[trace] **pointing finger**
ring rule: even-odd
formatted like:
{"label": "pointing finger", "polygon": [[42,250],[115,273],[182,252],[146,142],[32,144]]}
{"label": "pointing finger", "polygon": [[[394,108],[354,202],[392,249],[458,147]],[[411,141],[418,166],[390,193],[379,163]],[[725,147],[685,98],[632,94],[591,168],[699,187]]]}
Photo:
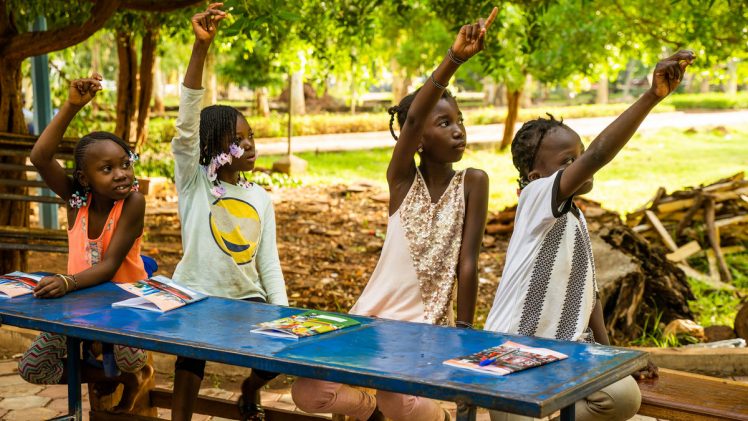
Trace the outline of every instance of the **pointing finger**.
{"label": "pointing finger", "polygon": [[498,13],[498,7],[494,7],[491,13],[487,19],[485,23],[485,30],[489,30],[488,29],[492,24],[496,17]]}

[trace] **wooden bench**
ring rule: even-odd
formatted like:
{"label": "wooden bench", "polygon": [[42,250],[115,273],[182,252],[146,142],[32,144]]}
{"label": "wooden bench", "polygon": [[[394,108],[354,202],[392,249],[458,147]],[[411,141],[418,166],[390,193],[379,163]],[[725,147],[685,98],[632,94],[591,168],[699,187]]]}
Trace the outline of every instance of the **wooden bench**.
{"label": "wooden bench", "polygon": [[660,368],[658,378],[653,380],[644,380],[639,382],[642,398],[639,414],[652,417],[673,420],[748,420],[748,384],[719,378]]}
{"label": "wooden bench", "polygon": [[[47,184],[35,177],[30,179],[26,177],[30,173],[37,174],[36,168],[29,164],[28,156],[37,138],[36,136],[0,133],[0,156],[22,158],[24,163],[0,163],[0,172],[3,176],[0,180],[0,200],[17,202],[61,205],[63,201],[57,196],[46,196],[37,191],[34,195],[28,190],[45,188]],[[27,227],[0,225],[0,249],[13,250],[32,250],[48,252],[67,252],[67,234],[64,229],[50,229],[38,227]],[[77,139],[65,138],[60,144],[56,157],[65,162],[72,162],[74,149]],[[22,173],[22,177],[12,177],[8,175]],[[72,168],[68,172],[72,174]]]}

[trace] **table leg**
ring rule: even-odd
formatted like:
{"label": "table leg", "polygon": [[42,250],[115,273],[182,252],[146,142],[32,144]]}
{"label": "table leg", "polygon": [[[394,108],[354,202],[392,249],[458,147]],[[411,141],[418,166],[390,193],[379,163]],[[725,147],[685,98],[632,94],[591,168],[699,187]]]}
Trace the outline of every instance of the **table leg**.
{"label": "table leg", "polygon": [[568,406],[561,409],[560,420],[561,421],[574,421],[575,419],[575,405],[573,402],[572,404]]}
{"label": "table leg", "polygon": [[80,339],[71,337],[67,337],[67,370],[68,392],[68,401],[69,415],[73,417],[72,419],[76,421],[80,421],[82,417],[81,388],[81,376],[80,343]]}
{"label": "table leg", "polygon": [[476,417],[477,409],[475,405],[470,405],[459,402],[457,402],[457,421],[475,421]]}

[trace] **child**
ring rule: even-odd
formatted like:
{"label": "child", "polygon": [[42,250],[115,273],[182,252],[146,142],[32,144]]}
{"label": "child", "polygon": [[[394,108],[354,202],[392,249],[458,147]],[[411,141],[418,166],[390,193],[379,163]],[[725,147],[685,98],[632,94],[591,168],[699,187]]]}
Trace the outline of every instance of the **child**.
{"label": "child", "polygon": [[[481,18],[476,24],[463,26],[447,55],[425,84],[418,91],[403,98],[399,105],[390,109],[390,128],[397,141],[387,172],[390,197],[388,230],[380,259],[370,280],[351,313],[406,321],[444,325],[455,325],[452,309],[456,277],[457,301],[457,327],[471,327],[477,295],[477,262],[487,214],[488,178],[484,171],[473,169],[455,171],[451,165],[461,159],[466,146],[466,133],[456,99],[444,89],[460,64],[482,50],[485,33],[495,16],[495,10],[486,23]],[[292,397],[299,408],[307,412],[340,413],[362,420],[381,420],[385,416],[393,420],[435,421],[450,420],[449,416],[435,401],[381,390],[374,395],[337,383],[308,379],[298,379],[293,386]],[[393,126],[395,115],[401,128],[400,137],[395,136]],[[414,156],[417,152],[420,156],[420,165],[416,166]]]}
{"label": "child", "polygon": [[[69,249],[67,273],[43,277],[33,292],[36,298],[56,298],[78,289],[92,286],[111,280],[115,282],[133,282],[148,277],[139,252],[144,223],[145,199],[137,190],[137,184],[132,167],[135,157],[126,143],[114,134],[103,132],[93,132],[81,138],[74,150],[75,168],[71,178],[53,157],[66,129],[79,110],[92,99],[101,88],[101,76],[94,73],[91,78],[74,80],[71,84],[68,99],[35,144],[29,157],[48,187],[68,203],[67,210]],[[65,361],[66,355],[66,338],[61,335],[43,332],[38,336],[19,362],[19,372],[24,379],[34,384],[55,384],[66,383]],[[141,384],[152,376],[153,370],[147,363],[147,354],[144,350],[114,344],[114,357],[117,367],[123,372],[114,378],[106,378],[103,369],[83,364],[82,379],[86,382],[121,382],[125,386],[122,398],[116,410],[129,412],[135,401]]]}
{"label": "child", "polygon": [[[584,217],[574,203],[573,197],[591,191],[594,174],[611,160],[632,136],[650,110],[677,87],[683,76],[685,69],[695,58],[691,51],[681,51],[657,64],[651,89],[600,134],[585,151],[579,136],[561,121],[542,118],[525,123],[515,136],[512,145],[513,161],[519,172],[520,193],[513,233],[506,256],[506,263],[494,302],[485,326],[486,330],[566,340],[609,344],[597,291],[590,241]],[[629,376],[576,403],[577,420],[628,419],[637,412],[640,402],[639,390],[633,378]],[[510,415],[492,412],[492,420],[507,419]]]}
{"label": "child", "polygon": [[[246,182],[241,172],[253,170],[256,155],[253,134],[246,120],[235,108],[215,105],[199,110],[204,92],[201,86],[203,67],[208,49],[216,33],[217,23],[227,15],[219,9],[222,3],[212,3],[207,10],[192,17],[195,42],[182,89],[176,136],[171,143],[175,158],[175,179],[178,192],[184,254],[173,275],[174,280],[198,291],[209,295],[284,305],[288,303],[276,245],[274,212],[271,199],[262,187]],[[175,368],[173,420],[190,420],[204,371],[205,362],[178,356]],[[259,403],[259,389],[275,377],[274,373],[252,370],[251,376],[244,381],[239,405],[243,420],[265,419]]]}

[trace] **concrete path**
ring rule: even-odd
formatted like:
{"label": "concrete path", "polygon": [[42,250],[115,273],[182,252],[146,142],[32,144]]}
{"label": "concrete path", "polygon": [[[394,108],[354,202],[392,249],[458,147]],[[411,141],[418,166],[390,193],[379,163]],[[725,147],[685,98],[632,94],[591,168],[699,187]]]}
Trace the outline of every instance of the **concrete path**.
{"label": "concrete path", "polygon": [[[390,147],[395,143],[389,131],[353,133],[305,136],[297,136],[292,139],[292,151],[297,152],[320,151],[339,151],[362,150]],[[678,112],[656,113],[649,115],[642,124],[639,131],[645,131],[659,129],[667,127],[684,128],[710,126],[732,126],[748,124],[748,110],[707,113],[692,113]],[[493,125],[467,126],[467,136],[469,144],[479,144],[494,143],[500,141],[504,128],[504,124],[491,124]],[[583,136],[593,136],[598,134],[614,120],[617,116],[605,117],[569,119],[564,122]],[[277,138],[257,140],[257,151],[263,155],[285,154],[287,147],[286,140]],[[522,126],[520,122],[516,127],[517,131]],[[542,109],[537,109],[540,114]]]}

